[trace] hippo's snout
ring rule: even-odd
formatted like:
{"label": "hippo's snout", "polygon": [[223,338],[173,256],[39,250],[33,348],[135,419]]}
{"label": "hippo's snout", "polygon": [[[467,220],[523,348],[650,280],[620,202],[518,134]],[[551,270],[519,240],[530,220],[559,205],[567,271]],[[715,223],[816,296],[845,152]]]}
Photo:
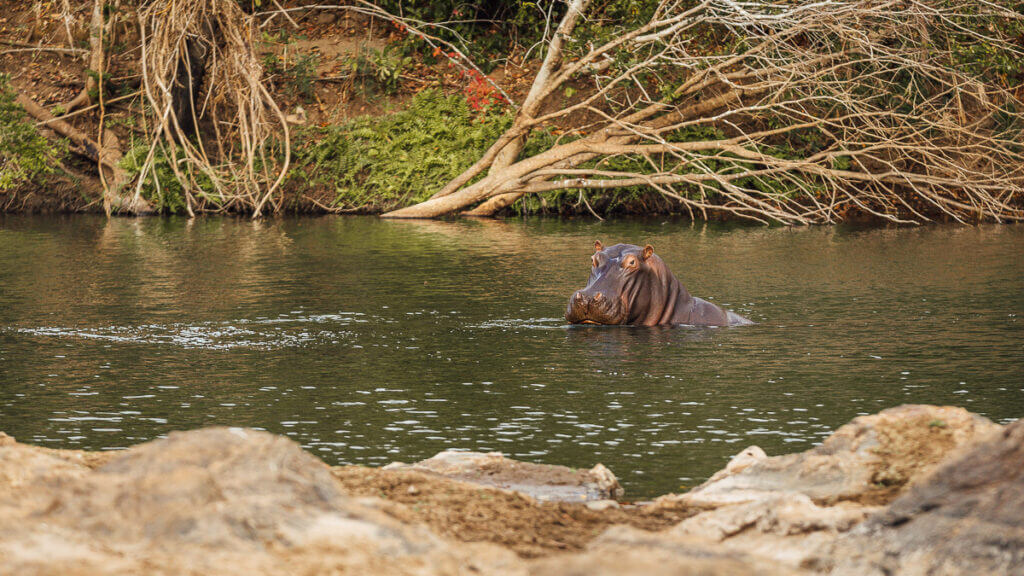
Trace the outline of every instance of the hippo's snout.
{"label": "hippo's snout", "polygon": [[580,290],[574,294],[573,299],[576,303],[581,304],[585,304],[591,301],[596,302],[601,302],[604,298],[603,293],[597,292],[592,295],[588,295],[584,290]]}
{"label": "hippo's snout", "polygon": [[584,289],[576,292],[571,296],[565,316],[570,323],[613,324],[619,323],[616,318],[617,314],[606,297],[602,292],[595,292],[591,293]]}

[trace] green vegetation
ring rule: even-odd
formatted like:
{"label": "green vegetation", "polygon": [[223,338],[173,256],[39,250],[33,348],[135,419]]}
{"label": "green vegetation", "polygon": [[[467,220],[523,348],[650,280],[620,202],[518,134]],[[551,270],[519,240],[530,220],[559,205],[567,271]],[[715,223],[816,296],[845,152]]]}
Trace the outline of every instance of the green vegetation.
{"label": "green vegetation", "polygon": [[357,56],[348,58],[346,64],[355,82],[359,83],[364,89],[375,89],[380,92],[391,95],[397,92],[401,76],[404,71],[412,62],[412,58],[408,56],[403,56],[396,51],[393,46],[388,46],[383,51],[372,48],[362,48]]}
{"label": "green vegetation", "polygon": [[0,74],[0,191],[7,191],[25,183],[36,181],[43,176],[59,171],[60,161],[66,153],[66,145],[62,143],[52,143],[42,136],[27,119],[25,112],[15,101],[16,96],[9,84],[9,77],[5,74]]}
{"label": "green vegetation", "polygon": [[319,60],[316,54],[301,54],[290,59],[287,63],[280,56],[271,53],[265,55],[262,59],[262,64],[265,72],[271,79],[278,86],[291,98],[300,98],[304,100],[312,99],[314,95],[314,83]]}
{"label": "green vegetation", "polygon": [[[435,34],[446,41],[465,46],[469,57],[480,64],[484,72],[489,72],[506,57],[512,45],[533,44],[544,31],[545,13],[548,3],[519,0],[479,0],[473,1],[455,0],[428,1],[424,0],[380,0],[374,3],[391,13],[426,23],[445,23],[443,27],[430,27],[425,31]],[[402,48],[408,53],[417,51],[428,55],[428,63],[432,63],[431,48],[426,42],[414,36],[408,36]],[[556,11],[555,22],[562,14]]]}
{"label": "green vegetation", "polygon": [[474,114],[464,99],[459,96],[446,96],[431,89],[416,95],[405,110],[387,116],[358,118],[342,125],[308,129],[298,135],[294,160],[296,164],[292,177],[314,187],[327,188],[335,192],[334,206],[345,209],[384,210],[427,199],[451,179],[473,164],[510,124],[511,118],[504,114]]}
{"label": "green vegetation", "polygon": [[[181,183],[177,178],[162,147],[158,147],[154,155],[154,168],[144,180],[142,186],[142,195],[157,212],[169,214],[184,212],[186,206],[185,191]],[[121,161],[121,165],[134,179],[139,172],[150,149],[149,143],[135,143]],[[198,188],[194,192],[203,200],[213,200],[216,205],[216,198],[209,197],[213,192],[212,182],[204,175],[200,174],[197,183]]]}
{"label": "green vegetation", "polygon": [[[530,56],[543,57],[544,43],[539,43],[546,31],[550,33],[564,15],[565,3],[548,0],[444,0],[438,1],[416,0],[376,0],[375,4],[391,13],[426,23],[444,23],[439,27],[428,25],[426,31],[456,45],[464,47],[467,54],[486,74],[503,63],[517,47],[524,49],[535,47]],[[634,25],[650,14],[658,4],[657,0],[606,0],[592,7],[587,22],[577,40],[583,43],[613,36]],[[406,53],[417,51],[424,55],[428,65],[434,63],[435,56],[427,43],[414,36],[408,36],[402,46]]]}

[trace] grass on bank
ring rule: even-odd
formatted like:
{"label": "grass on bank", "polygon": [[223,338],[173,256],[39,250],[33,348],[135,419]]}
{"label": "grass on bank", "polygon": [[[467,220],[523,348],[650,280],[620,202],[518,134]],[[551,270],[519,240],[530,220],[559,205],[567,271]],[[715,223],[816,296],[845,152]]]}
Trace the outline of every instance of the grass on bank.
{"label": "grass on bank", "polygon": [[51,142],[41,135],[32,124],[22,107],[16,103],[16,95],[10,85],[8,75],[0,73],[0,192],[5,192],[29,183],[37,182],[45,176],[59,171],[61,159],[66,155],[67,147],[63,141]]}

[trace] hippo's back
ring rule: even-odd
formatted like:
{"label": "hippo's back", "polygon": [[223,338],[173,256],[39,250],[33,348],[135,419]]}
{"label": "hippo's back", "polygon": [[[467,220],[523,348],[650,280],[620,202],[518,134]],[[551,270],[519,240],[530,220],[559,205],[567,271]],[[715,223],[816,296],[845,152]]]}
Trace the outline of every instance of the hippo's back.
{"label": "hippo's back", "polygon": [[731,311],[698,297],[690,297],[690,302],[685,316],[679,320],[684,324],[699,326],[732,326],[753,324],[753,322]]}
{"label": "hippo's back", "polygon": [[743,325],[749,325],[754,324],[754,322],[732,311],[726,310],[728,321],[728,325],[732,326]]}

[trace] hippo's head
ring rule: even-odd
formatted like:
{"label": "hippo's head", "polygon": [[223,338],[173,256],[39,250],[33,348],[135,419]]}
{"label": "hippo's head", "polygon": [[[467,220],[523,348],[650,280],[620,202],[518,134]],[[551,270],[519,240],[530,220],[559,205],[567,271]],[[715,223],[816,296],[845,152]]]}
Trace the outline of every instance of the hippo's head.
{"label": "hippo's head", "polygon": [[666,294],[666,279],[672,277],[664,263],[655,255],[650,245],[642,247],[628,244],[619,244],[606,248],[597,240],[592,258],[592,268],[587,286],[573,294],[570,298],[565,317],[572,324],[640,324],[653,325],[661,323]]}

